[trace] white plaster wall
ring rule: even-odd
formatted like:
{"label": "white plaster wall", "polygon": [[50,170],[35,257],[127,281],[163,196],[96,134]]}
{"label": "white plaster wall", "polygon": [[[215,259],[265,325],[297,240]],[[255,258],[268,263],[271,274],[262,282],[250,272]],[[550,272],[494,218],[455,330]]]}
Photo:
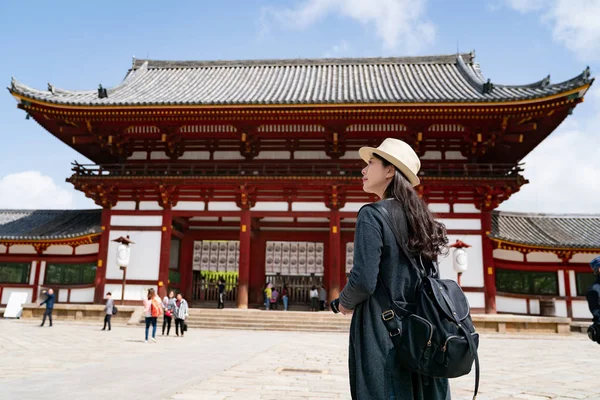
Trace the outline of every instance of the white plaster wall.
{"label": "white plaster wall", "polygon": [[357,151],[349,151],[351,152],[346,152],[344,155],[339,158],[341,159],[362,159]]}
{"label": "white plaster wall", "polygon": [[81,245],[76,248],[76,254],[78,255],[97,254],[99,250],[99,244],[97,243],[93,243],[95,244],[91,244]]}
{"label": "white plaster wall", "polygon": [[111,225],[114,226],[161,226],[163,220],[162,216],[140,216],[118,215],[112,215],[111,218]]}
{"label": "white plaster wall", "polygon": [[36,254],[36,252],[32,245],[16,245],[12,246],[11,246],[9,250],[9,254]]}
{"label": "white plaster wall", "polygon": [[163,209],[158,203],[157,201],[143,201],[139,203],[139,210],[158,210],[162,211]]}
{"label": "white plaster wall", "polygon": [[151,152],[150,157],[151,160],[169,160],[170,158],[166,155],[164,151],[159,151],[155,152]]}
{"label": "white plaster wall", "polygon": [[463,156],[460,151],[446,151],[445,156],[447,160],[464,160],[467,158]]}
{"label": "white plaster wall", "polygon": [[193,217],[189,219],[191,222],[196,221],[218,221],[218,217]]}
{"label": "white plaster wall", "polygon": [[89,288],[73,289],[71,290],[70,303],[93,303],[94,300],[95,288],[91,287],[93,288]]}
{"label": "white plaster wall", "polygon": [[240,218],[238,217],[222,217],[222,221],[237,222],[241,221],[240,220]]}
{"label": "white plaster wall", "polygon": [[38,290],[38,294],[39,294],[40,286],[42,286],[44,284],[45,276],[46,263],[45,261],[41,261],[40,265],[40,269],[39,284],[37,288],[34,289]]}
{"label": "white plaster wall", "polygon": [[52,245],[43,253],[46,255],[72,255],[74,249],[70,246],[60,245]]}
{"label": "white plaster wall", "polygon": [[466,292],[465,295],[468,301],[471,308],[484,308],[485,306],[485,297],[484,293],[472,292]]}
{"label": "white plaster wall", "polygon": [[299,160],[304,159],[323,160],[327,160],[331,158],[324,152],[326,151],[295,151],[294,154],[294,159],[298,159]]}
{"label": "white plaster wall", "polygon": [[423,160],[441,160],[442,158],[442,152],[440,151],[426,151],[420,158]]}
{"label": "white plaster wall", "polygon": [[203,211],[205,208],[205,202],[197,201],[181,201],[176,204],[172,209],[175,211],[187,210],[190,211]]}
{"label": "white plaster wall", "polygon": [[565,286],[564,274],[562,270],[558,270],[557,273],[558,282],[559,296],[564,296],[566,295]]}
{"label": "white plaster wall", "polygon": [[584,263],[589,264],[595,257],[600,256],[598,253],[594,254],[577,253],[573,255],[573,256],[569,262],[572,263]]}
{"label": "white plaster wall", "polygon": [[111,241],[121,236],[130,235],[130,239],[136,243],[132,245],[130,263],[127,269],[127,279],[148,280],[158,280],[158,275],[160,259],[161,238],[162,232],[152,231],[124,231],[115,230],[110,231],[106,277],[108,279],[122,279],[123,274],[116,262],[116,250],[119,244]]}
{"label": "white plaster wall", "polygon": [[586,319],[587,319],[591,320],[593,316],[592,315],[590,311],[586,300],[573,300],[572,303],[572,308],[573,318]]}
{"label": "white plaster wall", "polygon": [[481,230],[481,219],[436,219],[445,225],[448,230],[456,229],[459,230]]}
{"label": "white plaster wall", "polygon": [[526,258],[528,262],[551,262],[553,263],[557,262],[561,262],[560,258],[556,255],[554,253],[532,252],[532,253],[527,253]]}
{"label": "white plaster wall", "polygon": [[55,290],[58,291],[57,301],[60,303],[66,303],[68,299],[68,289],[64,288],[60,288],[60,289]]}
{"label": "white plaster wall", "polygon": [[507,297],[501,296],[496,296],[496,308],[498,312],[514,313],[527,314],[527,304],[526,299],[514,298]]}
{"label": "white plaster wall", "polygon": [[241,155],[242,154],[238,151],[215,151],[213,156],[214,160],[245,160],[245,157]]}
{"label": "white plaster wall", "polygon": [[289,160],[290,158],[290,152],[288,151],[262,151],[254,158],[257,159],[261,160],[268,159],[280,159]]}
{"label": "white plaster wall", "polygon": [[286,202],[257,202],[253,208],[252,207],[252,211],[287,211],[288,209],[288,203]]}
{"label": "white plaster wall", "polygon": [[564,300],[557,300],[555,301],[556,315],[558,317],[567,317],[567,310],[566,301]]}
{"label": "white plaster wall", "polygon": [[6,246],[2,245],[0,245],[0,254],[5,254],[6,252]]}
{"label": "white plaster wall", "polygon": [[530,315],[539,315],[541,310],[540,309],[540,305],[539,300],[535,299],[530,299]]}
{"label": "white plaster wall", "polygon": [[133,201],[120,201],[111,209],[114,210],[135,210],[135,202]]}
{"label": "white plaster wall", "polygon": [[32,261],[30,269],[29,279],[29,283],[30,285],[34,285],[37,267],[37,261]]}
{"label": "white plaster wall", "polygon": [[266,217],[261,220],[263,222],[293,222],[294,218],[292,217]]}
{"label": "white plaster wall", "polygon": [[241,209],[237,206],[235,202],[209,202],[208,209],[210,211],[240,211]]}
{"label": "white plaster wall", "polygon": [[494,249],[493,252],[493,257],[496,259],[522,262],[525,260],[524,255],[524,254],[517,251],[508,250],[500,249]]}
{"label": "white plaster wall", "polygon": [[209,160],[210,158],[210,152],[208,151],[187,151],[179,158],[182,160]]}
{"label": "white plaster wall", "polygon": [[454,213],[480,213],[481,211],[476,208],[475,205],[471,204],[465,204],[459,203],[461,204],[454,204],[453,209]]}
{"label": "white plaster wall", "polygon": [[2,297],[0,301],[0,303],[5,304],[7,304],[12,293],[27,293],[27,298],[25,302],[26,303],[31,303],[32,301],[32,296],[33,290],[30,288],[19,288],[5,287],[2,291]]}
{"label": "white plaster wall", "polygon": [[[125,300],[140,300],[140,307],[142,304],[142,300],[147,294],[147,290],[150,288],[154,288],[156,292],[158,287],[157,285],[150,285],[146,286],[142,285],[126,285],[125,290]],[[119,284],[106,284],[105,287],[105,292],[111,292],[113,299],[118,300],[122,300],[122,286]]]}
{"label": "white plaster wall", "polygon": [[[471,245],[472,247],[467,249],[467,256],[468,268],[461,278],[461,285],[469,287],[484,287],[484,272],[482,252],[482,240],[481,235],[448,235],[449,243],[454,243],[457,239],[462,241]],[[457,275],[453,268],[452,253],[451,248],[447,257],[439,259],[439,263],[441,278],[457,280]]]}
{"label": "white plaster wall", "polygon": [[294,202],[292,205],[292,211],[315,211],[319,212],[324,211],[330,211],[328,207],[323,203],[325,202]]}
{"label": "white plaster wall", "polygon": [[568,270],[570,285],[570,290],[571,296],[577,296],[577,291],[576,276],[575,271],[570,270],[569,272]]}
{"label": "white plaster wall", "polygon": [[369,203],[347,203],[339,210],[342,212],[358,212],[362,206]]}
{"label": "white plaster wall", "polygon": [[429,202],[428,207],[432,212],[437,213],[449,213],[450,211],[450,206],[449,204],[441,203],[430,203]]}
{"label": "white plaster wall", "polygon": [[129,159],[127,160],[146,160],[147,156],[147,152],[143,151],[145,152],[133,152],[131,156],[127,158]]}
{"label": "white plaster wall", "polygon": [[[300,222],[327,222],[330,220],[327,218],[322,218],[314,217],[316,218],[308,217],[301,217],[296,219]],[[293,229],[295,229],[294,227]]]}

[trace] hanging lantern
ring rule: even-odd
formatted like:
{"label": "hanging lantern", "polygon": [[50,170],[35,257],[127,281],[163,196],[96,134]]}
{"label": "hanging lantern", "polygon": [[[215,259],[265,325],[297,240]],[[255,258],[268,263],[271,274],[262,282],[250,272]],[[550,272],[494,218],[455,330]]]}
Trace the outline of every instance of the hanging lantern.
{"label": "hanging lantern", "polygon": [[462,274],[467,271],[468,267],[467,253],[465,249],[471,247],[471,246],[459,240],[458,239],[455,243],[449,246],[450,247],[454,248],[453,253],[453,267],[454,271],[458,274],[458,283],[460,286],[460,279]]}

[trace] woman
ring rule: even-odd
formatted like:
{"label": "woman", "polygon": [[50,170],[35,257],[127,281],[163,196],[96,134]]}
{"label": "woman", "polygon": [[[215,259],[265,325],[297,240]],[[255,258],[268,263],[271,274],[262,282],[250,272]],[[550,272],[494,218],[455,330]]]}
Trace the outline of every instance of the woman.
{"label": "woman", "polygon": [[288,289],[286,284],[284,284],[282,291],[282,297],[283,301],[284,311],[288,311],[289,297]]}
{"label": "woman", "polygon": [[167,337],[169,334],[172,320],[172,316],[175,310],[175,299],[174,292],[170,290],[168,297],[166,295],[163,299],[162,303],[164,310],[163,318],[162,335],[166,334],[165,333],[165,326],[167,329]]}
{"label": "woman", "polygon": [[[353,268],[347,284],[340,295],[340,311],[345,314],[353,314],[350,332],[349,367],[352,399],[398,399],[438,400],[451,399],[448,379],[426,377],[410,371],[398,363],[392,342],[381,318],[382,309],[388,302],[384,289],[378,281],[378,275],[386,283],[395,301],[400,302],[414,303],[418,276],[408,259],[398,246],[392,231],[375,208],[367,204],[359,211],[355,232]],[[397,139],[387,139],[377,148],[361,148],[358,152],[367,165],[362,171],[363,179],[363,191],[377,195],[398,224],[406,226],[408,234],[404,239],[410,252],[432,260],[445,251],[448,241],[444,225],[435,220],[426,203],[420,199],[413,187],[419,184],[418,173],[421,161],[409,145]]]}
{"label": "woman", "polygon": [[310,311],[317,311],[318,298],[319,294],[318,289],[317,291],[316,286],[313,285],[309,294],[310,294]]}
{"label": "woman", "polygon": [[158,316],[162,314],[163,309],[160,298],[156,294],[154,288],[148,289],[147,297],[143,301],[144,308],[145,312],[145,343],[148,343],[149,326],[150,328],[151,324],[153,329],[152,334],[152,341],[156,343],[155,334],[156,334],[157,320]]}
{"label": "woman", "polygon": [[175,319],[176,335],[179,336],[179,329],[181,329],[181,336],[184,337],[184,330],[185,320],[188,316],[188,305],[185,299],[183,299],[182,294],[178,292],[177,299],[175,303]]}

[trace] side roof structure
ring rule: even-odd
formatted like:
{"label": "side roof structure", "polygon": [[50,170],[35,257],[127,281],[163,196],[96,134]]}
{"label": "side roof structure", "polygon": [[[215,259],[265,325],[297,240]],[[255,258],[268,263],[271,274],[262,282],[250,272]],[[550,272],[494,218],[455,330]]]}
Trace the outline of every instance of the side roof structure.
{"label": "side roof structure", "polygon": [[54,241],[67,240],[101,234],[101,208],[92,210],[0,210],[0,241]]}
{"label": "side roof structure", "polygon": [[530,85],[506,85],[494,84],[484,78],[474,58],[474,53],[423,57],[324,59],[258,60],[232,61],[179,61],[135,60],[122,83],[112,88],[83,91],[64,90],[49,84],[46,91],[31,88],[13,79],[9,90],[15,97],[64,106],[110,107],[133,106],[218,106],[275,105],[362,104],[401,103],[489,103],[538,99],[584,88],[578,97],[583,97],[587,85],[592,84],[589,68],[579,75],[565,82],[551,84],[549,76]]}
{"label": "side roof structure", "polygon": [[495,240],[532,247],[563,249],[600,249],[600,214],[583,215],[573,214],[552,214],[518,213],[498,211],[494,211],[492,215],[492,231],[489,236]]}

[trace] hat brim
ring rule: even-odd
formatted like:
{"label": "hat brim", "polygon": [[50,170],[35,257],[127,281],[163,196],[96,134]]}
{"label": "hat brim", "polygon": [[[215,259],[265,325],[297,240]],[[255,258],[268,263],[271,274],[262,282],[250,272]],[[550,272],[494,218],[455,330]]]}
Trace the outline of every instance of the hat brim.
{"label": "hat brim", "polygon": [[363,147],[359,149],[359,155],[367,164],[371,158],[373,154],[377,154],[395,166],[409,181],[413,187],[420,185],[420,180],[406,165],[396,158],[390,154],[373,147]]}

